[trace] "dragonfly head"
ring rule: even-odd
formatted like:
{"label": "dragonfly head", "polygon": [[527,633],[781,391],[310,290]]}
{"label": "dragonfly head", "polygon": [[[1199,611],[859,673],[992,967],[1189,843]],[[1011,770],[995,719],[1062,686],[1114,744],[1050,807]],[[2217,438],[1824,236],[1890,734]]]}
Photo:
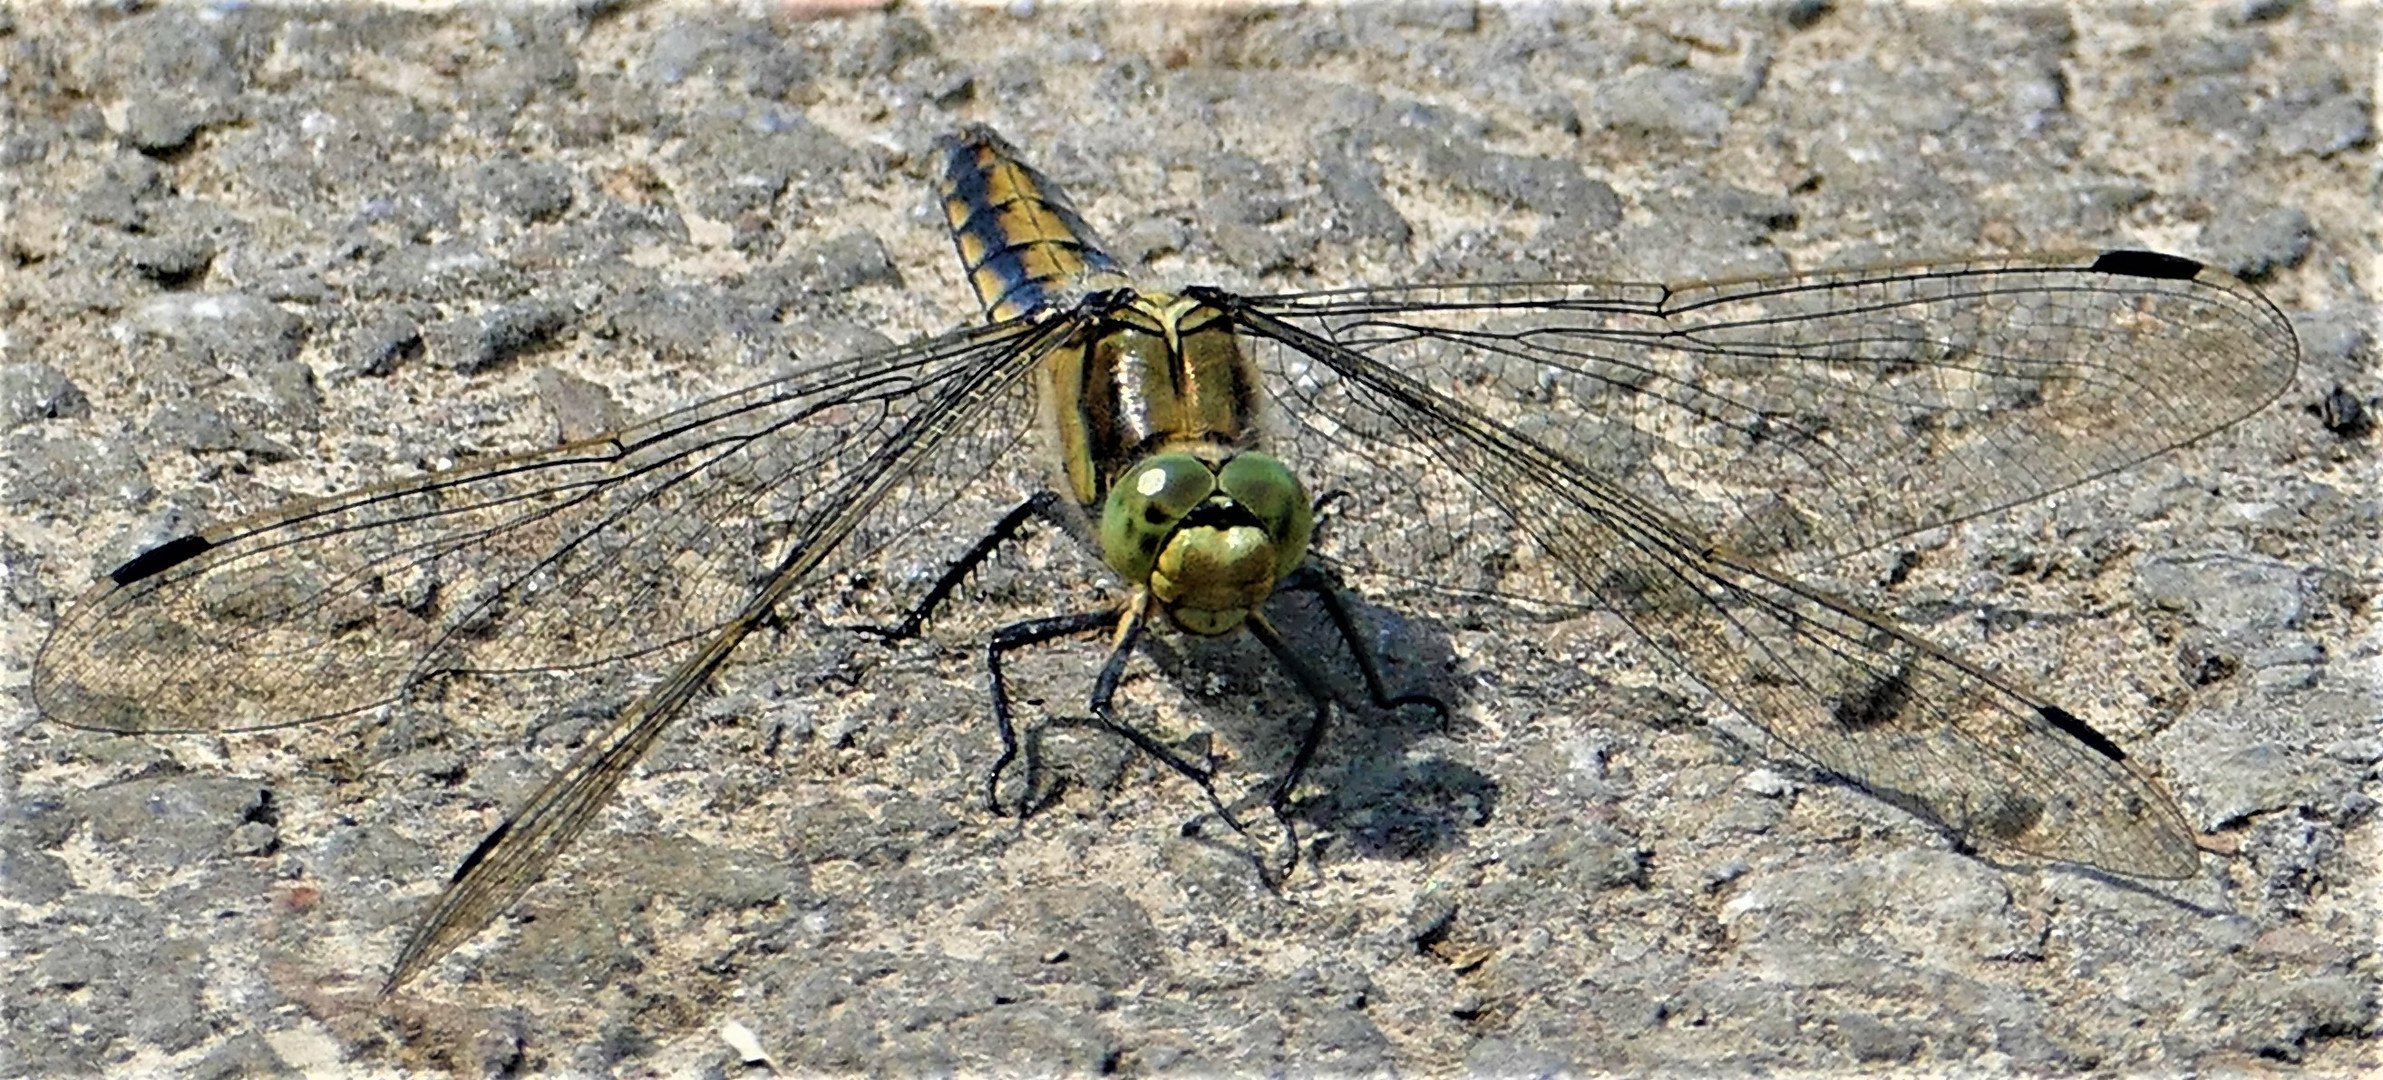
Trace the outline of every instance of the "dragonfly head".
{"label": "dragonfly head", "polygon": [[1109,489],[1099,527],[1104,558],[1131,582],[1147,587],[1179,626],[1194,633],[1214,635],[1234,631],[1304,559],[1313,528],[1313,513],[1299,482],[1281,462],[1260,453],[1237,453],[1215,464],[1190,452],[1165,452],[1146,457],[1122,474]]}

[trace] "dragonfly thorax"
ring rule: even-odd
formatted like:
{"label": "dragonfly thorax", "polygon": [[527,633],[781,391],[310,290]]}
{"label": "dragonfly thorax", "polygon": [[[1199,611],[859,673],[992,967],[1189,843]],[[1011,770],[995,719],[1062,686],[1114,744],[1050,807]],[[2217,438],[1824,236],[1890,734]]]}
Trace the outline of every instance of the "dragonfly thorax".
{"label": "dragonfly thorax", "polygon": [[1154,454],[1131,467],[1111,488],[1101,514],[1099,535],[1105,559],[1130,581],[1149,590],[1179,626],[1194,633],[1214,635],[1236,630],[1305,557],[1313,526],[1313,514],[1300,483],[1285,465],[1267,455],[1244,451],[1214,462],[1191,450]]}
{"label": "dragonfly thorax", "polygon": [[[1044,357],[1042,371],[1046,420],[1061,457],[1064,487],[1086,510],[1097,512],[1121,474],[1147,457],[1169,448],[1199,445],[1246,449],[1254,440],[1258,380],[1227,315],[1215,307],[1179,296],[1119,289],[1089,298],[1076,314],[1083,325],[1070,341]],[[1231,452],[1223,449],[1212,456],[1219,461]]]}

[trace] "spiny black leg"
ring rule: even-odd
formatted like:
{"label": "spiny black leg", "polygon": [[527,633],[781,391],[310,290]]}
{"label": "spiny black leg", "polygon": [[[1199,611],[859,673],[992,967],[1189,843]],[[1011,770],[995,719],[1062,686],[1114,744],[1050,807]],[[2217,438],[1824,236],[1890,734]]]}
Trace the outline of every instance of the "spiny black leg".
{"label": "spiny black leg", "polygon": [[[1004,812],[997,793],[1002,774],[1023,752],[1013,719],[1002,657],[1011,650],[1116,625],[1116,637],[1095,685],[1089,706],[1094,719],[1104,728],[1198,785],[1217,813],[1232,829],[1246,835],[1246,830],[1213,790],[1213,769],[1193,765],[1154,738],[1116,718],[1111,706],[1125,667],[1147,623],[1147,598],[1138,600],[1128,612],[1102,610],[1030,620],[997,629],[988,644],[987,657],[992,686],[994,714],[1003,749],[988,778],[988,801],[997,815]],[[1028,745],[1023,751],[1028,766],[1027,797],[1021,801],[1018,817],[1028,816],[1034,792],[1040,785],[1039,758]]]}
{"label": "spiny black leg", "polygon": [[1330,707],[1336,698],[1327,679],[1293,649],[1273,626],[1260,617],[1253,615],[1247,624],[1252,634],[1273,653],[1277,660],[1295,679],[1317,707],[1313,720],[1302,733],[1292,762],[1275,789],[1272,801],[1278,808],[1287,804],[1289,793],[1304,775],[1320,745],[1329,721]]}
{"label": "spiny black leg", "polygon": [[905,640],[918,637],[925,623],[962,583],[1003,545],[1016,538],[1029,520],[1038,518],[1065,528],[1068,520],[1060,511],[1060,496],[1050,491],[1037,493],[1009,511],[966,553],[949,565],[933,586],[899,623],[891,627],[857,626],[849,629],[891,640]]}
{"label": "spiny black leg", "polygon": [[1385,710],[1418,705],[1432,709],[1444,724],[1452,717],[1448,706],[1436,696],[1422,692],[1411,692],[1394,696],[1388,693],[1377,660],[1361,635],[1344,596],[1344,588],[1333,575],[1311,562],[1302,565],[1277,586],[1277,591],[1302,591],[1316,595],[1359,668],[1372,704]]}
{"label": "spiny black leg", "polygon": [[[996,630],[988,642],[987,657],[993,702],[993,711],[1003,748],[987,780],[988,804],[996,815],[1005,814],[997,793],[1001,775],[1020,755],[1020,744],[1012,717],[1002,660],[1003,654],[1011,650],[1102,629],[1120,616],[1114,610],[1098,610],[1022,621]],[[1039,781],[1039,754],[1028,753],[1027,795],[1021,800],[1018,817],[1027,817]]]}
{"label": "spiny black leg", "polygon": [[1118,719],[1113,712],[1112,703],[1126,664],[1147,624],[1147,599],[1139,600],[1129,619],[1120,625],[1110,655],[1097,678],[1089,705],[1093,715],[1106,729],[1131,743],[1144,753],[1196,784],[1225,823],[1236,832],[1246,835],[1246,830],[1239,820],[1223,803],[1213,787],[1214,768],[1193,765],[1151,736]]}
{"label": "spiny black leg", "polygon": [[1296,867],[1299,855],[1299,840],[1290,809],[1291,794],[1311,764],[1328,729],[1330,712],[1336,698],[1328,681],[1291,646],[1263,617],[1253,613],[1245,625],[1293,677],[1316,705],[1313,716],[1299,738],[1292,761],[1269,796],[1269,807],[1285,831],[1285,856],[1278,871],[1262,864],[1261,869],[1271,875],[1270,885],[1287,879]]}

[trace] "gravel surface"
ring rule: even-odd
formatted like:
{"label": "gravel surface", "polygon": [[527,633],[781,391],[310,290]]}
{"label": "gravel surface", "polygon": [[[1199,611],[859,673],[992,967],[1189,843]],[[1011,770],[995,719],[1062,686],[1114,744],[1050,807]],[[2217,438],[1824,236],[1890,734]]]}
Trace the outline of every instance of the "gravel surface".
{"label": "gravel surface", "polygon": [[[836,3],[690,11],[592,3],[495,13],[211,6],[0,7],[0,1074],[749,1073],[755,1053],[799,1073],[2017,1073],[2376,1069],[2383,679],[2377,479],[2375,12],[2357,5],[2239,0],[2214,5],[1485,7],[1410,4],[1254,12],[1042,5],[838,13]],[[1983,252],[2138,246],[2193,255],[2260,282],[2302,335],[2302,377],[2275,407],[2215,439],[2109,482],[1910,544],[1921,572],[1882,602],[1925,631],[2042,688],[2134,751],[2227,856],[2176,884],[1972,858],[1895,809],[1747,750],[1692,688],[1661,679],[1610,617],[1521,625],[1368,605],[1397,669],[1455,701],[1455,720],[1361,714],[1335,729],[1305,809],[1320,850],[1279,897],[1200,818],[1197,792],[1103,737],[1052,733],[1063,798],[1025,824],[987,814],[980,794],[995,753],[978,647],[987,629],[1104,595],[1066,544],[1035,544],[987,572],[923,644],[800,631],[764,635],[654,753],[591,835],[494,929],[385,1002],[375,991],[418,911],[458,861],[633,688],[609,683],[457,691],[351,722],[230,736],[113,738],[38,722],[26,686],[41,634],[91,579],[160,540],[289,499],[590,432],[812,359],[869,350],[964,322],[974,310],[931,201],[935,137],[973,119],[1002,129],[1153,279],[1272,291],[1371,282],[1550,275],[1671,280]],[[1253,643],[1166,640],[1125,679],[1126,709],[1186,739],[1207,731],[1244,786],[1279,761],[1295,696]],[[1100,658],[1093,642],[1020,662],[1032,695],[1067,713]]]}

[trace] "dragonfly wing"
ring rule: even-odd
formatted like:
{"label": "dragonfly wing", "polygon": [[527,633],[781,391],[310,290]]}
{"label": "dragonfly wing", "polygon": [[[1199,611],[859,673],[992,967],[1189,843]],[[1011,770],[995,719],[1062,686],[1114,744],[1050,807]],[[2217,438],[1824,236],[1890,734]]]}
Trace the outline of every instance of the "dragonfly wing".
{"label": "dragonfly wing", "polygon": [[1407,370],[1583,463],[1614,471],[1618,482],[1667,512],[1786,570],[1826,564],[1910,534],[2040,498],[2194,441],[2262,409],[2292,383],[2300,353],[2288,320],[2256,291],[2227,274],[2174,256],[2116,252],[1834,271],[1678,287],[1597,283],[1540,283],[1328,292],[1248,301],[1348,348]]}
{"label": "dragonfly wing", "polygon": [[1977,845],[1994,846],[2143,877],[2182,879],[2198,869],[2198,844],[2178,809],[2155,785],[2134,771],[2117,745],[2065,711],[1864,610],[1753,565],[1725,557],[1696,560],[1663,541],[1637,545],[1611,562],[1636,568],[1657,562],[1676,575],[1661,589],[1605,597],[1629,605],[1626,620],[1664,654],[1758,725],[1789,751]]}
{"label": "dragonfly wing", "polygon": [[[69,725],[128,733],[254,729],[366,711],[440,675],[604,670],[630,660],[665,669],[718,635],[762,586],[787,547],[828,526],[859,533],[853,551],[873,550],[947,507],[949,488],[1015,454],[1027,405],[1017,380],[1042,329],[1015,322],[957,333],[859,359],[817,365],[601,437],[290,505],[171,542],[133,559],[97,585],[57,623],[36,661],[33,688],[43,714]],[[1003,420],[964,434],[933,430],[951,459],[919,483],[945,485],[946,499],[899,502],[866,524],[838,518],[858,491],[886,479],[886,456],[929,434],[912,422],[960,384],[996,375],[1009,392]]]}
{"label": "dragonfly wing", "polygon": [[465,859],[410,936],[382,987],[385,996],[482,930],[525,893],[592,822],[628,774],[767,611],[758,606],[730,625],[700,651],[618,715],[567,764]]}
{"label": "dragonfly wing", "polygon": [[[833,422],[834,444],[849,447],[854,458],[830,476],[811,476],[820,493],[789,526],[777,560],[733,614],[660,682],[611,718],[577,755],[465,859],[402,950],[383,989],[390,992],[485,927],[533,885],[595,818],[627,775],[745,638],[773,617],[785,601],[833,561],[874,554],[892,539],[919,540],[919,520],[953,504],[955,491],[982,479],[1020,430],[1019,417],[998,407],[1020,403],[1019,384],[1062,330],[1048,324],[1030,335],[970,335],[961,340],[998,342],[1000,347],[937,350],[953,361],[906,396],[906,407],[889,412],[890,430],[854,424],[849,416],[806,418],[806,422]],[[870,535],[855,536],[867,523]]]}
{"label": "dragonfly wing", "polygon": [[1352,565],[1415,565],[1453,590],[1612,610],[1686,673],[1793,752],[1971,841],[2155,878],[2192,874],[2197,845],[2171,801],[2129,766],[2116,746],[2071,715],[1854,605],[1799,583],[1781,568],[1828,562],[1912,532],[2038,497],[2207,434],[2265,404],[2288,382],[2298,355],[2282,316],[2232,278],[2123,275],[2091,261],[1909,267],[1692,287],[1542,285],[1320,294],[1241,302],[1295,451],[1353,490],[1340,506],[1375,519],[1391,551],[1355,554]]}

